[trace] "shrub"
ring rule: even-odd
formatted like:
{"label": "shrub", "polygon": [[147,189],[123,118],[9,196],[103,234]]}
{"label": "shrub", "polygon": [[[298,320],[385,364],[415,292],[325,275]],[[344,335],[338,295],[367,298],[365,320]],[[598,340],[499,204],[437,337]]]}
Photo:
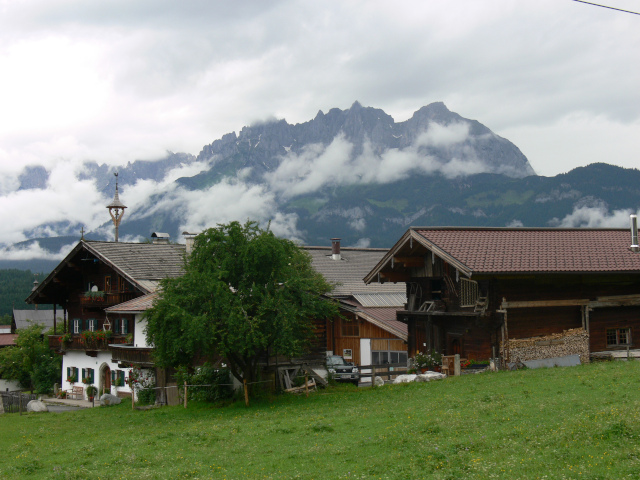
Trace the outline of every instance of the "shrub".
{"label": "shrub", "polygon": [[179,385],[183,385],[185,380],[188,385],[197,385],[188,389],[188,396],[190,400],[194,400],[208,402],[216,402],[231,398],[233,394],[229,369],[225,367],[221,368],[216,368],[211,363],[206,363],[201,366],[196,368],[195,372],[190,374],[185,367],[178,367],[176,376]]}

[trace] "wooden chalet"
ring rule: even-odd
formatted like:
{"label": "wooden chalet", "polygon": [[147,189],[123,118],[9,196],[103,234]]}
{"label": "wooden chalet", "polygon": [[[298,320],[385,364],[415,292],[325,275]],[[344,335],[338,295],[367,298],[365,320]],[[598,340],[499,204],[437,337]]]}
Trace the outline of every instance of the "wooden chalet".
{"label": "wooden chalet", "polygon": [[[640,356],[640,256],[637,245],[637,236],[624,229],[595,229],[411,227],[364,278],[367,285],[397,283],[405,284],[407,302],[396,318],[408,326],[408,354],[431,349],[449,355],[457,353],[464,357],[481,360],[500,355],[505,362],[514,361],[509,342],[515,339],[535,339],[570,331],[584,332],[588,353],[625,354]],[[537,342],[536,349],[540,358],[545,358],[545,347],[563,340]],[[549,346],[547,354],[553,356]]]}
{"label": "wooden chalet", "polygon": [[53,314],[53,318],[62,317],[62,325],[56,325],[58,331],[63,333],[49,336],[49,346],[63,355],[63,367],[62,390],[70,390],[72,386],[82,386],[83,382],[94,385],[101,391],[131,394],[126,384],[116,387],[117,383],[123,384],[132,364],[145,368],[153,367],[143,331],[136,321],[139,311],[134,304],[148,306],[161,279],[183,275],[185,246],[162,241],[154,243],[130,243],[91,241],[83,239],[31,294],[27,299],[28,304],[51,304],[62,307],[62,312]]}
{"label": "wooden chalet", "polygon": [[366,285],[361,278],[383,257],[388,249],[370,248],[340,248],[340,239],[332,239],[332,247],[302,247],[312,258],[312,266],[335,286],[327,296],[338,301],[342,318],[334,319],[324,319],[318,329],[326,354],[340,355],[357,365],[364,365],[407,362],[407,329],[406,324],[396,319],[396,311],[402,308],[406,301],[404,286],[389,283]]}

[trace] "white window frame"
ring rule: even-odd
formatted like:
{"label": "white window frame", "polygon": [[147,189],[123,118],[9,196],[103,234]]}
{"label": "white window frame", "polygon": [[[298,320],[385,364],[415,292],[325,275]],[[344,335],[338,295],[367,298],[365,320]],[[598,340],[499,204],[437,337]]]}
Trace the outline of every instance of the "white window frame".
{"label": "white window frame", "polygon": [[73,322],[73,333],[75,334],[79,334],[80,332],[80,319],[74,319]]}
{"label": "white window frame", "polygon": [[460,307],[471,307],[475,306],[479,297],[479,291],[478,282],[464,278],[460,278]]}
{"label": "white window frame", "polygon": [[96,319],[92,319],[94,318],[90,319],[89,320],[89,331],[94,332],[96,329]]}

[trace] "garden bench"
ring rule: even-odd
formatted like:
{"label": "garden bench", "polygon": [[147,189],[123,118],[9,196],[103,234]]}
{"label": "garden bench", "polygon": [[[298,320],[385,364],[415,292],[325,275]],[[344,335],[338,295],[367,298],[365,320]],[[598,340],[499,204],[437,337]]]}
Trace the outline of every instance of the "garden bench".
{"label": "garden bench", "polygon": [[70,399],[77,399],[81,400],[84,399],[84,388],[80,386],[73,386],[72,389],[67,391],[67,398]]}

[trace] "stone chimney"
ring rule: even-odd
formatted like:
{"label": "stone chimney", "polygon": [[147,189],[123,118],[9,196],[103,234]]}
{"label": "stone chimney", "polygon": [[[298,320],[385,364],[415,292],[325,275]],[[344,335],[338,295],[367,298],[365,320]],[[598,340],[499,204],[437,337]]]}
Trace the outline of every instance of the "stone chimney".
{"label": "stone chimney", "polygon": [[332,259],[335,260],[341,260],[340,245],[340,238],[333,238],[331,239],[332,245]]}
{"label": "stone chimney", "polygon": [[186,231],[185,231],[181,233],[185,238],[186,248],[186,252],[187,256],[189,256],[193,250],[196,234],[194,233],[190,233]]}
{"label": "stone chimney", "polygon": [[154,232],[151,235],[153,245],[154,244],[169,244],[170,235],[168,233]]}

